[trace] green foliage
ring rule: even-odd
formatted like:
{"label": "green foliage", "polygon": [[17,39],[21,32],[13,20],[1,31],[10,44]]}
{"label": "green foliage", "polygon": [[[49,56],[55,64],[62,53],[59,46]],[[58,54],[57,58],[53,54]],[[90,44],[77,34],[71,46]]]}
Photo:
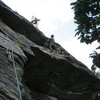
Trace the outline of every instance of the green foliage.
{"label": "green foliage", "polygon": [[[98,91],[96,91],[96,92],[91,94],[89,98],[91,98],[88,100],[100,100],[100,88],[99,86]],[[96,68],[95,70],[93,70],[96,76],[100,78],[100,72],[96,72]]]}
{"label": "green foliage", "polygon": [[[74,16],[75,22],[78,26],[76,30],[76,32],[75,36],[78,36],[78,39],[80,39],[80,42],[88,44],[90,44],[95,41],[98,41],[96,42],[100,43],[100,0],[75,0],[77,1],[70,4],[74,7],[71,8],[74,9],[75,17]],[[96,76],[100,78],[100,73],[95,71],[97,70],[96,69],[97,67],[100,68],[100,53],[99,53],[96,51],[95,51],[91,54],[90,55],[91,59],[92,57],[93,64],[91,68],[93,72],[94,72]],[[100,91],[96,91],[98,92],[94,93],[90,96],[90,100],[100,100]],[[100,45],[95,49],[99,49],[100,51]]]}
{"label": "green foliage", "polygon": [[75,17],[75,23],[78,24],[78,27],[76,31],[77,31],[76,34],[77,35],[78,35],[82,43],[83,42],[84,42],[88,44],[89,43],[91,43],[96,40],[99,42],[100,42],[100,0],[78,0],[75,2],[70,4],[74,6],[72,8],[74,9]]}
{"label": "green foliage", "polygon": [[[75,15],[74,20],[75,18],[75,22],[78,26],[76,30],[76,32],[75,36],[78,36],[78,39],[80,39],[80,42],[88,44],[93,42],[96,41],[99,43],[100,43],[100,0],[77,0],[77,1],[70,4],[74,7],[71,8],[74,10]],[[93,60],[93,64],[92,68],[95,67],[99,67],[100,69],[100,53],[94,53],[89,56],[91,56]],[[97,48],[100,49],[100,46]]]}
{"label": "green foliage", "polygon": [[94,93],[91,95],[89,100],[100,100],[100,91],[96,91],[98,92]]}
{"label": "green foliage", "polygon": [[97,67],[99,67],[100,69],[100,54],[95,51],[93,52],[95,53],[90,54],[90,57],[93,58],[93,64],[92,68]]}
{"label": "green foliage", "polygon": [[16,41],[16,42],[19,47],[23,47],[23,45],[21,41],[19,40]]}
{"label": "green foliage", "polygon": [[24,92],[22,94],[22,99],[25,100],[29,100],[28,97],[29,99],[29,94]]}

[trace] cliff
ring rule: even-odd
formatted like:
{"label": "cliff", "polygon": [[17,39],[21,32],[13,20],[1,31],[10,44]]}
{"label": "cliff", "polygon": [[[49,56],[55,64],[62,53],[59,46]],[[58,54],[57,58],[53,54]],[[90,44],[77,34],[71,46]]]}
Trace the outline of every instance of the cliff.
{"label": "cliff", "polygon": [[[35,27],[26,19],[22,16],[15,12],[6,5],[1,1],[0,2],[0,100],[21,100],[20,97],[21,96],[23,100],[89,100],[89,95],[99,89],[98,88],[100,83],[100,79],[99,79],[82,63],[76,59],[62,47],[57,43],[56,42],[57,51],[50,52],[50,50],[45,45],[45,44],[48,39],[40,30]],[[63,53],[61,55],[60,51],[62,49]]]}

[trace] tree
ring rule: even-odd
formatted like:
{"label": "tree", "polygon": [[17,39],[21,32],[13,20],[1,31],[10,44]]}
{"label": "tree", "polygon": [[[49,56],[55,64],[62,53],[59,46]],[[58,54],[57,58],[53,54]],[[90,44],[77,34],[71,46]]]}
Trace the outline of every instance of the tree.
{"label": "tree", "polygon": [[[71,8],[74,10],[75,15],[74,20],[75,18],[75,22],[78,26],[76,30],[76,32],[75,36],[78,36],[78,39],[80,39],[80,42],[88,44],[90,44],[95,41],[99,42],[98,43],[98,46],[100,43],[100,0],[77,0],[77,1],[70,4],[74,7]],[[93,60],[93,64],[92,68],[96,67],[100,68],[100,52],[99,54],[96,50],[95,52],[90,55],[90,56]],[[100,46],[99,46],[96,49],[100,50]]]}

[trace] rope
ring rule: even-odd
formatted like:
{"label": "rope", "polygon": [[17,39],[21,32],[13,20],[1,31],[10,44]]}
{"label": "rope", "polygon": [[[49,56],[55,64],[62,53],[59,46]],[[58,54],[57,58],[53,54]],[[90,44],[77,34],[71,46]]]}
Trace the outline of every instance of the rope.
{"label": "rope", "polygon": [[8,40],[9,36],[8,38],[8,34],[6,34],[7,38],[7,40],[11,42],[11,53],[8,48],[8,46],[6,51],[9,55],[10,53],[10,57],[12,60],[14,71],[16,78],[18,90],[19,98],[19,100],[22,100],[21,90],[20,89],[20,85],[18,77],[17,72],[15,61],[14,59],[13,48],[11,40]]}
{"label": "rope", "polygon": [[19,83],[20,85],[18,78],[17,71],[14,58],[13,50],[12,43],[11,43],[12,55],[12,59],[14,70],[16,77],[17,84],[18,88],[19,96],[20,100],[22,100],[21,89],[20,91],[20,87]]}

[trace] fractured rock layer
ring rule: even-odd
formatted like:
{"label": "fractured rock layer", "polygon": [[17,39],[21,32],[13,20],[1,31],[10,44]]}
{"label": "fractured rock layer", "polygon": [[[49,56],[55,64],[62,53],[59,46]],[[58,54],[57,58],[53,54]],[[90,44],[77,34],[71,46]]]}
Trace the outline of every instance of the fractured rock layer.
{"label": "fractured rock layer", "polygon": [[[19,100],[19,95],[16,77],[14,67],[14,63],[16,68],[19,82],[19,84],[23,98],[29,100],[59,100],[88,100],[90,94],[94,92],[98,89],[100,82],[100,80],[82,63],[76,59],[63,48],[58,44],[56,42],[57,51],[51,52],[48,48],[44,46],[46,42],[48,39],[40,30],[33,26],[30,22],[20,15],[12,10],[8,7],[2,2],[0,0],[0,100]],[[61,55],[60,50],[62,50],[62,54]]]}

